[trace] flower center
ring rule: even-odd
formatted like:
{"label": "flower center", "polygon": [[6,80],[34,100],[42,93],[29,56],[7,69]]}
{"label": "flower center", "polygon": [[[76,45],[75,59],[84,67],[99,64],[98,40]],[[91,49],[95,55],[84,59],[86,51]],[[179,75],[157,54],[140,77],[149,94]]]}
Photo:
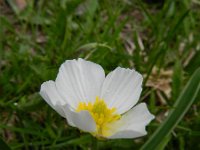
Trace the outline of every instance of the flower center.
{"label": "flower center", "polygon": [[111,133],[109,131],[111,127],[110,124],[120,119],[121,115],[117,114],[116,112],[116,108],[108,108],[104,100],[99,98],[100,97],[96,97],[96,99],[94,103],[88,102],[89,103],[81,102],[80,102],[78,106],[76,111],[79,112],[83,110],[85,110],[89,111],[89,112],[93,118],[96,124],[97,128],[95,133],[91,133],[94,135],[98,137],[106,137],[110,135]]}

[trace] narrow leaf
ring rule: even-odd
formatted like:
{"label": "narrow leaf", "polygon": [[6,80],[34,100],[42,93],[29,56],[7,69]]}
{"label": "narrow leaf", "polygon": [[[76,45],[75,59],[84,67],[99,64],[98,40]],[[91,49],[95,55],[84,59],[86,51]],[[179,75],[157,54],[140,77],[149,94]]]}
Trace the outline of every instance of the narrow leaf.
{"label": "narrow leaf", "polygon": [[175,100],[177,99],[181,91],[183,77],[182,66],[181,62],[178,60],[177,61],[175,65],[173,70],[172,83],[172,99]]}
{"label": "narrow leaf", "polygon": [[200,68],[198,68],[194,73],[190,79],[182,92],[175,103],[173,108],[166,119],[156,131],[149,140],[145,143],[141,149],[142,150],[153,150],[157,149],[157,146],[162,142],[164,138],[168,136],[171,132],[181,120],[193,103],[197,97],[198,94],[200,90]]}

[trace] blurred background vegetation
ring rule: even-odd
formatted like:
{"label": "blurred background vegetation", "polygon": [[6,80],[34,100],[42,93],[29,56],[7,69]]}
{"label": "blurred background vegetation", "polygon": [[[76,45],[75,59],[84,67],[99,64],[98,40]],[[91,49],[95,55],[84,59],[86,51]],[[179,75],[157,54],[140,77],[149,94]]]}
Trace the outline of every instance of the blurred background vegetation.
{"label": "blurred background vegetation", "polygon": [[[108,0],[6,0],[0,0],[0,139],[0,143],[6,143],[13,149],[35,150],[46,149],[68,149],[72,150],[85,149],[92,149],[94,138],[86,133],[82,133],[76,129],[68,126],[65,119],[60,116],[42,100],[38,93],[41,84],[45,81],[55,79],[59,66],[67,59],[84,58],[102,65],[107,73],[119,66],[133,68],[142,73],[144,77],[143,91],[140,100],[147,103],[150,110],[157,118],[147,127],[148,135],[142,138],[134,139],[117,140],[97,141],[98,149],[139,149],[151,136],[162,123],[173,106],[190,77],[200,65],[200,1],[196,0]],[[199,100],[200,96],[200,92],[187,113],[165,141],[165,145],[163,149],[170,150],[181,150],[200,149],[200,104]]]}

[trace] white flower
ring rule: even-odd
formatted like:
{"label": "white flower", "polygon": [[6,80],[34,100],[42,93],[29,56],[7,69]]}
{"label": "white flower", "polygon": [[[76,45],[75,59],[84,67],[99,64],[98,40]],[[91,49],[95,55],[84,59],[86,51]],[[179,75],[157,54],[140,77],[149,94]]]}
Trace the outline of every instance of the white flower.
{"label": "white flower", "polygon": [[118,67],[106,76],[103,69],[100,65],[81,59],[76,60],[67,60],[60,66],[59,72],[55,81],[49,81],[45,82],[41,85],[40,94],[50,106],[62,116],[67,119],[69,125],[76,127],[83,131],[88,132],[99,138],[107,138],[111,139],[122,138],[134,138],[146,135],[147,134],[145,127],[154,117],[148,110],[145,103],[141,103],[135,106],[140,96],[143,87],[141,87],[143,78],[139,73],[134,70]]}

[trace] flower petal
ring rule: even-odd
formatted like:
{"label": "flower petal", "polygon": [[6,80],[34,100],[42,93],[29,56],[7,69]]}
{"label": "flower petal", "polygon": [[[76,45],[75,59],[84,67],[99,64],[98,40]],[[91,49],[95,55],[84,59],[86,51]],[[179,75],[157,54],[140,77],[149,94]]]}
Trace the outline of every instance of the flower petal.
{"label": "flower petal", "polygon": [[66,103],[60,96],[56,88],[55,83],[54,81],[48,81],[44,82],[41,86],[40,90],[40,94],[47,103],[56,111],[62,116],[65,117],[65,115],[62,109],[62,106],[66,104]]}
{"label": "flower petal", "polygon": [[130,130],[122,130],[124,131],[120,131],[113,135],[107,138],[110,139],[120,139],[127,138],[125,139],[130,138],[135,138],[143,136],[147,134],[146,132],[142,133],[136,131]]}
{"label": "flower petal", "polygon": [[107,104],[110,108],[114,107],[117,108],[117,112],[120,114],[121,114],[127,111],[134,106],[137,102],[141,93],[142,89],[141,87],[143,78],[142,78],[141,74],[140,74],[134,70],[118,67],[113,71],[107,75],[106,79],[104,81],[100,97],[105,100]]}
{"label": "flower petal", "polygon": [[112,139],[121,138],[135,138],[143,136],[147,134],[146,129],[145,131],[146,124],[147,126],[150,122],[150,121],[154,119],[154,116],[149,112],[147,107],[145,103],[140,103],[129,111],[124,115],[123,115],[121,119],[114,124],[113,126],[116,131],[115,132],[112,136],[108,137],[108,138]]}
{"label": "flower petal", "polygon": [[65,113],[67,120],[69,124],[70,125],[74,127],[76,127],[83,131],[88,132],[95,132],[96,130],[96,124],[89,112],[85,110],[79,112],[75,112],[72,107],[71,109],[69,105],[66,105],[64,109],[63,109]]}
{"label": "flower petal", "polygon": [[95,101],[95,97],[99,95],[101,87],[105,78],[105,74],[103,68],[99,65],[92,62],[86,61],[82,59],[77,59],[79,60],[68,60],[64,63],[60,67],[58,75],[55,82],[56,82],[56,86],[62,98],[67,101],[69,105],[75,109],[80,101],[84,102]]}

